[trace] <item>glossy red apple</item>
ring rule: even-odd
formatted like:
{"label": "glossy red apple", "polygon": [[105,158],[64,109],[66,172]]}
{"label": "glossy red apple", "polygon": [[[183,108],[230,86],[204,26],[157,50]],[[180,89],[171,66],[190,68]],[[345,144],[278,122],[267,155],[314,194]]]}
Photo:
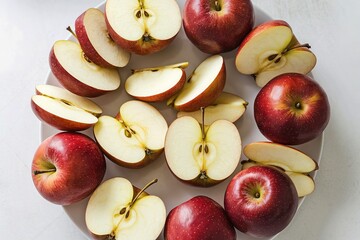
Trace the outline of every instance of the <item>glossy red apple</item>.
{"label": "glossy red apple", "polygon": [[53,203],[61,205],[69,205],[85,198],[91,194],[101,182],[104,176],[106,168],[106,164],[104,156],[96,143],[92,139],[85,135],[80,133],[67,132],[63,132],[51,136],[42,142],[35,153],[32,164],[32,178],[35,186],[38,191],[44,198]]}
{"label": "glossy red apple", "polygon": [[306,75],[295,73],[285,73],[273,79],[261,89],[256,98],[254,104],[254,114],[257,125],[262,134],[271,141],[288,145],[295,145],[304,143],[314,139],[320,135],[327,126],[330,116],[330,105],[326,93],[319,84]]}
{"label": "glossy red apple", "polygon": [[224,206],[226,212],[234,226],[242,232],[255,237],[270,237],[275,235],[284,229],[289,224],[297,210],[298,202],[298,197],[296,189],[292,181],[284,172],[273,167],[265,166],[254,166],[241,171],[230,181],[225,193]]}
{"label": "glossy red apple", "polygon": [[217,202],[210,198],[205,196],[197,196],[181,204],[170,211],[165,224],[164,235],[165,240],[200,240],[198,239],[217,240],[223,239],[230,240],[236,240],[236,233],[234,228],[230,222],[224,210]]}
{"label": "glossy red apple", "polygon": [[250,0],[187,0],[185,3],[183,13],[183,24],[186,35],[197,48],[206,53],[212,54],[216,54],[232,50],[239,46],[241,42],[252,29],[254,25],[254,12],[252,4]]}

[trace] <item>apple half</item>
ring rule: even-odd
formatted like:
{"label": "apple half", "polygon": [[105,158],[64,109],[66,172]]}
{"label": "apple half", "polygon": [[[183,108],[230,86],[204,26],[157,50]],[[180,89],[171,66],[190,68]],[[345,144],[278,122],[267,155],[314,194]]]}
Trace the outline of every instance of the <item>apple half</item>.
{"label": "apple half", "polygon": [[240,46],[236,55],[235,62],[236,67],[239,72],[245,74],[252,75],[255,77],[256,83],[259,87],[262,87],[273,78],[283,73],[292,72],[306,74],[312,70],[316,64],[316,56],[309,50],[310,46],[309,44],[300,44],[294,35],[290,26],[287,22],[280,20],[270,20],[258,26],[251,31],[243,41]]}
{"label": "apple half", "polygon": [[165,137],[168,127],[167,122],[158,110],[151,105],[147,103],[136,100],[131,100],[121,105],[119,112],[116,117],[105,116],[101,116],[98,121],[94,126],[94,135],[96,140],[106,156],[115,163],[121,166],[131,168],[141,168],[153,161],[163,152]]}
{"label": "apple half", "polygon": [[69,40],[60,40],[55,42],[50,52],[49,60],[51,71],[62,85],[68,90],[78,95],[86,97],[97,97],[117,89],[120,85],[120,76],[116,68],[104,68],[97,65],[87,58],[79,44]]}
{"label": "apple half", "polygon": [[226,80],[226,69],[224,60],[221,55],[214,55],[207,58],[197,66],[179,93],[168,101],[168,105],[172,105],[178,111],[186,111],[188,112],[200,110],[201,107],[206,107],[212,104],[220,95],[224,88]]}
{"label": "apple half", "polygon": [[160,234],[165,224],[166,218],[166,209],[163,201],[158,197],[144,192],[146,188],[157,181],[156,179],[148,184],[141,190],[133,186],[126,178],[116,177],[107,180],[100,185],[93,193],[90,198],[87,205],[85,215],[85,222],[88,229],[95,238],[119,240],[121,239],[132,240],[152,240],[157,238]]}
{"label": "apple half", "polygon": [[36,95],[32,95],[31,102],[32,110],[39,119],[60,130],[69,131],[80,131],[92,127],[98,120],[98,116],[100,116],[102,112],[102,108],[89,99],[74,94],[65,89],[50,85],[36,85]]}
{"label": "apple half", "polygon": [[107,27],[111,38],[123,48],[129,51],[137,54],[144,55],[160,51],[169,45],[180,30],[182,23],[180,8],[175,0],[106,0],[105,12]]}
{"label": "apple half", "polygon": [[128,94],[137,99],[150,102],[163,101],[167,100],[176,93],[181,90],[186,80],[186,74],[184,70],[188,65],[188,62],[184,62],[182,63],[165,66],[133,70],[133,74],[129,76],[125,83],[125,89]]}
{"label": "apple half", "polygon": [[[204,119],[204,125],[210,125],[215,121],[220,119],[227,120],[231,122],[236,122],[245,112],[248,104],[249,103],[237,95],[230,93],[226,92],[222,92],[218,98],[210,105],[206,107],[206,115]],[[181,111],[177,113],[177,118],[184,116],[190,116],[196,119],[201,124],[202,120],[201,110],[190,112],[185,112]]]}
{"label": "apple half", "polygon": [[75,24],[75,32],[78,40],[85,54],[91,61],[100,66],[105,67],[123,67],[127,65],[130,59],[131,54],[123,49],[113,41],[109,35],[106,24],[104,15],[102,11],[98,9],[94,8],[90,8],[83,13],[76,19]]}

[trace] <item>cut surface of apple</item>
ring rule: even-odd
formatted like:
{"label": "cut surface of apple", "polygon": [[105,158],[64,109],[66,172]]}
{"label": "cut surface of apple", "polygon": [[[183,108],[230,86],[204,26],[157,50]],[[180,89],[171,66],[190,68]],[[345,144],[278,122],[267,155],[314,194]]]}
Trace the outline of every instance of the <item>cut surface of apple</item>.
{"label": "cut surface of apple", "polygon": [[50,53],[50,57],[49,58],[51,70],[55,76],[64,87],[70,91],[78,95],[88,97],[96,97],[106,93],[117,89],[120,85],[120,77],[118,71],[115,69],[104,68],[97,65],[87,59],[79,44],[69,40],[60,40],[56,41]]}
{"label": "cut surface of apple", "polygon": [[153,102],[154,101],[163,101],[168,99],[175,94],[182,88],[185,83],[186,79],[186,74],[183,68],[187,67],[189,63],[186,62],[167,66],[150,68],[145,69],[135,70],[133,74],[126,80],[125,85],[125,89],[128,94],[140,100]]}
{"label": "cut surface of apple", "polygon": [[175,109],[179,111],[197,111],[202,107],[206,107],[213,103],[216,99],[221,93],[225,85],[226,77],[226,72],[224,60],[222,56],[218,55],[214,55],[209,57],[199,64],[190,77],[186,82],[183,88],[175,98],[172,103]]}
{"label": "cut surface of apple", "polygon": [[94,127],[94,136],[107,157],[121,166],[132,168],[137,168],[142,167],[154,160],[162,153],[164,146],[164,141],[168,126],[166,121],[159,111],[149,104],[136,100],[132,100],[123,104],[120,108],[119,114],[116,118],[108,116],[101,116]]}
{"label": "cut surface of apple", "polygon": [[102,109],[94,102],[86,98],[74,94],[65,89],[50,85],[36,85],[36,95],[32,96],[32,108],[34,112],[40,119],[53,126],[61,130],[74,131],[84,130],[92,126],[98,121],[97,117],[101,115]]}
{"label": "cut surface of apple", "polygon": [[271,165],[282,168],[285,171],[295,172],[302,173],[307,173],[316,170],[318,167],[317,163],[314,160],[304,153],[294,148],[285,145],[269,142],[255,142],[249,144],[244,147],[244,153],[247,158],[256,162],[261,163],[267,165]]}
{"label": "cut surface of apple", "polygon": [[[211,125],[214,121],[223,119],[228,121],[233,122],[237,121],[244,113],[248,104],[245,100],[238,96],[234,94],[226,92],[222,92],[218,98],[210,105],[206,109],[206,114],[204,120],[204,125]],[[176,117],[190,116],[196,119],[200,124],[202,121],[202,117],[201,110],[190,112],[178,112]]]}
{"label": "cut surface of apple", "polygon": [[90,232],[97,236],[111,237],[108,239],[125,239],[130,240],[147,239],[152,240],[157,238],[160,234],[164,226],[166,219],[166,209],[162,200],[158,197],[153,195],[143,194],[136,199],[136,194],[131,183],[125,178],[116,177],[107,180],[100,185],[94,192],[90,198],[86,208],[85,219],[86,225]]}
{"label": "cut surface of apple", "polygon": [[75,31],[79,42],[84,52],[89,59],[96,64],[100,66],[107,67],[123,67],[127,65],[130,59],[131,54],[123,49],[112,40],[108,33],[104,13],[98,9],[94,8],[90,8],[77,18],[75,24]]}
{"label": "cut surface of apple", "polygon": [[240,46],[235,59],[235,65],[240,73],[254,75],[257,85],[262,87],[274,77],[283,73],[292,72],[307,74],[313,69],[316,63],[316,56],[309,50],[310,46],[307,44],[300,44],[294,35],[291,28],[287,22],[280,20],[271,20],[258,26],[249,33]]}
{"label": "cut surface of apple", "polygon": [[233,123],[225,120],[218,120],[205,129],[203,129],[197,120],[188,116],[184,116],[175,120],[170,126],[165,141],[165,154],[168,165],[173,174],[181,180],[191,183],[198,186],[211,186],[225,179],[231,175],[238,165],[241,153],[241,141],[239,132]]}

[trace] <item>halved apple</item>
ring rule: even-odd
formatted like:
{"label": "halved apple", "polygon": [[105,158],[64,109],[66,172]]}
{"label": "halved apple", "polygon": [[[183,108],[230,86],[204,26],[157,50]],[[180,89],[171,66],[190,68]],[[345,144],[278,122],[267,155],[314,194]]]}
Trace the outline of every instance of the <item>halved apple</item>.
{"label": "halved apple", "polygon": [[258,26],[251,31],[243,41],[240,46],[236,55],[235,64],[239,72],[245,74],[250,74],[255,77],[256,83],[259,87],[263,87],[266,83],[276,76],[285,73],[292,72],[306,74],[312,70],[316,64],[316,56],[309,50],[310,46],[309,44],[300,44],[294,35],[290,26],[287,22],[280,20],[270,20]]}
{"label": "halved apple", "polygon": [[107,180],[100,185],[93,193],[90,198],[86,207],[85,218],[86,225],[89,230],[96,238],[103,239],[114,239],[118,240],[123,239],[132,240],[152,240],[157,238],[160,234],[165,224],[166,218],[166,209],[163,201],[158,197],[144,192],[146,188],[157,181],[156,179],[148,184],[140,191],[135,187],[125,178],[116,177]]}
{"label": "halved apple", "polygon": [[69,131],[79,131],[84,130],[94,125],[98,120],[98,116],[102,114],[102,109],[94,102],[86,98],[74,94],[65,89],[50,85],[36,85],[36,95],[32,96],[31,101],[31,105],[34,113],[39,119],[60,130]]}
{"label": "halved apple", "polygon": [[113,40],[125,49],[131,52],[142,55],[148,54],[160,51],[171,43],[181,28],[182,20],[180,9],[176,1],[174,0],[107,0],[106,2],[105,13],[107,26],[109,33]]}
{"label": "halved apple", "polygon": [[201,107],[206,107],[210,105],[218,98],[222,91],[225,85],[226,79],[226,70],[224,60],[221,55],[214,55],[207,58],[201,63],[197,67],[193,72],[189,79],[186,82],[182,90],[173,98],[168,101],[168,105],[173,105],[176,110],[181,111],[195,111],[200,110]]}
{"label": "halved apple", "polygon": [[241,154],[241,140],[239,132],[234,124],[226,120],[217,120],[207,127],[200,125],[196,119],[188,116],[184,116],[176,119],[170,126],[166,136],[165,145],[165,154],[167,163],[172,173],[179,179],[183,181],[197,186],[208,187],[216,184],[228,178],[234,171],[238,165]]}
{"label": "halved apple", "polygon": [[[245,100],[238,96],[234,94],[226,92],[222,92],[220,95],[210,106],[206,107],[206,115],[204,119],[204,125],[211,125],[214,121],[222,119],[227,120],[233,122],[237,121],[244,113],[248,104]],[[196,119],[200,124],[202,121],[202,115],[201,110],[190,112],[178,112],[176,117],[190,116]]]}
{"label": "halved apple", "polygon": [[270,142],[255,142],[249,144],[244,147],[244,154],[247,158],[256,162],[261,163],[267,165],[271,165],[282,168],[285,171],[295,172],[302,173],[308,173],[317,169],[318,167],[317,162],[307,155],[299,150],[288,146],[276,143]]}
{"label": "halved apple", "polygon": [[148,164],[154,160],[163,152],[165,137],[168,127],[167,122],[158,110],[149,104],[136,100],[131,100],[122,105],[118,114],[115,118],[108,116],[101,116],[94,127],[94,136],[106,156],[115,163],[121,166],[131,168],[139,168]]}
{"label": "halved apple", "polygon": [[97,65],[87,58],[79,44],[69,40],[60,40],[55,42],[50,52],[49,61],[51,70],[60,83],[68,90],[78,95],[86,97],[96,97],[117,89],[120,85],[120,77],[118,72],[116,69],[104,68]]}
{"label": "halved apple", "polygon": [[123,67],[127,65],[130,59],[131,54],[123,49],[113,41],[109,35],[106,24],[105,19],[103,12],[98,9],[94,8],[90,8],[83,13],[76,19],[75,24],[75,32],[82,49],[87,57],[89,59],[96,64],[103,67]]}
{"label": "halved apple", "polygon": [[186,74],[183,69],[188,66],[188,62],[185,62],[166,66],[149,68],[134,70],[132,75],[126,80],[125,85],[125,89],[127,93],[137,99],[150,102],[163,101],[168,99],[175,94],[182,88],[185,83],[186,79]]}

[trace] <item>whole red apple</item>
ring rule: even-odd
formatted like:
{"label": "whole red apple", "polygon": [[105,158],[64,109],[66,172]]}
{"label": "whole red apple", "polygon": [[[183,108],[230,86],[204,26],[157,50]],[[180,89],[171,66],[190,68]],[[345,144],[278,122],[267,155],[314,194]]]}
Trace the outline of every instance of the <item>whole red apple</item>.
{"label": "whole red apple", "polygon": [[240,171],[230,182],[225,192],[224,205],[226,212],[234,226],[242,232],[255,237],[267,237],[274,236],[285,228],[291,221],[297,209],[298,203],[298,196],[294,184],[285,173],[273,167],[265,166],[254,166],[247,169]]}
{"label": "whole red apple", "polygon": [[260,131],[265,137],[274,142],[290,145],[295,145],[304,143],[314,139],[321,134],[326,127],[330,117],[330,105],[326,93],[319,84],[306,75],[295,73],[285,73],[274,78],[263,87],[259,92],[254,103],[254,112],[255,120]]}
{"label": "whole red apple", "polygon": [[165,240],[197,240],[201,239],[212,240],[217,240],[221,239],[232,240],[236,240],[236,233],[234,228],[227,217],[224,210],[217,202],[210,198],[205,196],[197,196],[181,204],[170,211],[165,224],[164,235]]}
{"label": "whole red apple", "polygon": [[106,168],[106,163],[103,155],[95,141],[85,135],[80,133],[62,132],[49,137],[42,142],[35,153],[32,164],[32,178],[35,186],[38,191],[44,198],[53,203],[61,205],[69,205],[85,198],[90,195],[101,182],[104,176]]}
{"label": "whole red apple", "polygon": [[183,24],[186,35],[197,48],[206,53],[212,54],[216,54],[229,51],[238,47],[247,34],[251,31],[254,25],[254,13],[253,6],[250,0],[187,0],[185,3],[183,13]]}

